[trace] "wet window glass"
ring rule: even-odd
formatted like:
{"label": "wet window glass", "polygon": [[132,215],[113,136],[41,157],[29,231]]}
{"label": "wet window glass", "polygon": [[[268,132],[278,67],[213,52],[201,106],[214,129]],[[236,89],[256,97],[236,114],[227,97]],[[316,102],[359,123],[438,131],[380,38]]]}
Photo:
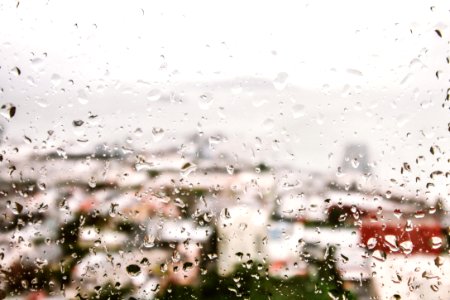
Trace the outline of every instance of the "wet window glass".
{"label": "wet window glass", "polygon": [[0,299],[450,299],[449,225],[450,187],[450,4],[443,1],[225,1],[91,1],[13,0],[0,2]]}

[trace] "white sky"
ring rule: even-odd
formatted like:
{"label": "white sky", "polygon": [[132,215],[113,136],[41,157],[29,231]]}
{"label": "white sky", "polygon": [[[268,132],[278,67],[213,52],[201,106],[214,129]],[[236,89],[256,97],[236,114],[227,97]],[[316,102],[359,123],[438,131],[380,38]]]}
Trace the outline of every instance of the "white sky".
{"label": "white sky", "polygon": [[341,70],[354,69],[363,73],[364,81],[376,86],[399,80],[399,76],[405,76],[406,72],[399,74],[391,69],[409,65],[413,57],[417,56],[424,47],[444,51],[442,43],[433,32],[437,27],[446,33],[448,22],[448,7],[439,2],[433,12],[431,1],[295,1],[228,1],[220,3],[213,1],[109,1],[34,1],[22,1],[16,9],[14,1],[7,1],[0,10],[1,42],[11,44],[12,51],[4,50],[8,55],[15,52],[18,60],[29,57],[28,50],[40,54],[45,51],[55,63],[64,62],[58,66],[59,72],[90,78],[101,78],[107,68],[112,77],[133,82],[139,79],[161,80],[166,75],[158,69],[164,59],[170,71],[178,71],[173,80],[208,80],[212,78],[257,75],[272,78],[279,72],[287,72],[291,81],[303,85],[322,85],[328,82],[345,82],[348,78],[336,75],[331,69]]}

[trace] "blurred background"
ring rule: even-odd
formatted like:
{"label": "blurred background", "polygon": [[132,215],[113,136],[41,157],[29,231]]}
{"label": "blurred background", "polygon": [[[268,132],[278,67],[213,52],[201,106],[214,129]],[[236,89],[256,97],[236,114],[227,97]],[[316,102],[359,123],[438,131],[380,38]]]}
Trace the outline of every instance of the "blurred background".
{"label": "blurred background", "polygon": [[327,299],[415,299],[422,297],[447,300],[450,289],[448,249],[449,171],[449,103],[450,91],[449,4],[436,1],[345,1],[247,2],[167,1],[158,4],[146,1],[27,1],[0,2],[0,112],[1,116],[0,173],[0,245],[0,295],[9,299],[62,298],[182,299],[187,296],[199,299],[214,297],[264,299],[320,298]]}

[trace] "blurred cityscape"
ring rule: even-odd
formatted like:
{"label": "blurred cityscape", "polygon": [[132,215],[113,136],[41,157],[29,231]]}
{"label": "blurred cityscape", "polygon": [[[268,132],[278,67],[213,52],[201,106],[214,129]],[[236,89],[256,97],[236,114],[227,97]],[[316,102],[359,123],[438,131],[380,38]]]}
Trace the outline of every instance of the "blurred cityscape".
{"label": "blurred cityscape", "polygon": [[[44,150],[25,145],[2,145],[0,183],[1,210],[0,227],[0,299],[208,299],[213,297],[220,299],[312,299],[447,299],[450,292],[450,264],[448,246],[449,207],[444,199],[422,199],[418,196],[380,189],[371,173],[374,166],[370,164],[366,145],[348,144],[338,173],[320,173],[313,170],[299,170],[289,166],[271,166],[270,160],[254,164],[215,149],[215,138],[192,136],[182,147],[165,149],[151,153],[139,152],[120,145],[100,145],[90,151],[71,151],[63,149]],[[401,171],[408,172],[411,167],[405,163]]]}

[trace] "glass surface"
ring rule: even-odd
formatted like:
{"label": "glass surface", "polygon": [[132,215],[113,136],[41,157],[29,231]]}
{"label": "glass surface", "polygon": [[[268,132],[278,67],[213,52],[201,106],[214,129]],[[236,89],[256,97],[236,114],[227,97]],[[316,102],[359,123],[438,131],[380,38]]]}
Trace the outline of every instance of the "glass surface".
{"label": "glass surface", "polygon": [[450,3],[443,1],[167,1],[78,1],[18,0],[0,2],[0,299],[434,299],[450,299],[449,225],[450,147]]}

